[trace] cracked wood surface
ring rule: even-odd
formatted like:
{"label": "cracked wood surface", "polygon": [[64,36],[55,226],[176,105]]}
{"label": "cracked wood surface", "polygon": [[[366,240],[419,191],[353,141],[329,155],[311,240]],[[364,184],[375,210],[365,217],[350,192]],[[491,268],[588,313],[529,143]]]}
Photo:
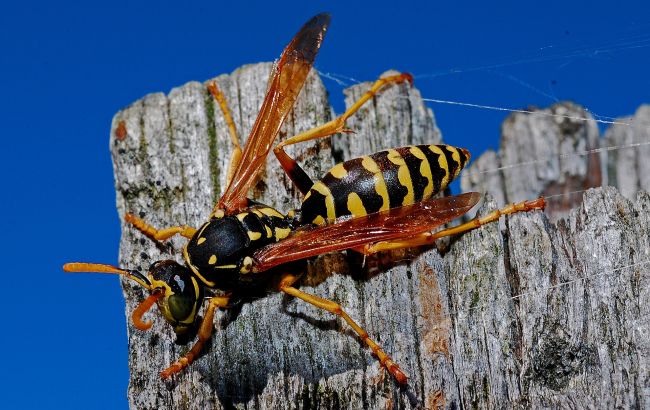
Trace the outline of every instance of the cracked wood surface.
{"label": "cracked wood surface", "polygon": [[[312,262],[302,289],[336,300],[368,331],[410,376],[409,388],[400,389],[347,327],[331,315],[276,293],[245,304],[236,312],[217,314],[214,336],[205,353],[190,368],[170,381],[161,380],[158,372],[189,348],[175,344],[171,328],[152,310],[153,329],[141,333],[128,322],[130,382],[128,396],[133,409],[175,408],[322,409],[348,408],[527,407],[645,407],[650,402],[648,304],[649,196],[640,192],[632,202],[609,188],[589,191],[580,206],[555,226],[542,212],[513,216],[503,222],[503,233],[496,223],[453,240],[444,254],[433,249],[396,264],[377,258],[368,260],[364,269],[357,257],[340,254],[326,255]],[[229,138],[223,117],[201,83],[192,82],[164,94],[150,94],[115,115],[110,144],[114,162],[118,211],[123,222],[124,212],[141,213],[146,220],[158,227],[180,224],[198,225],[205,221],[222,189],[230,151]],[[347,123],[357,133],[314,143],[287,148],[314,179],[324,174],[335,161],[401,145],[441,141],[432,112],[424,105],[417,90],[400,85],[384,92]],[[242,139],[246,138],[264,95],[270,64],[256,64],[216,78],[226,96]],[[279,138],[284,138],[333,118],[327,94],[319,78],[313,72]],[[151,262],[171,257],[181,261],[182,239],[174,239],[169,247],[158,247],[124,223],[119,257],[121,265],[146,271]],[[299,198],[272,157],[252,196],[285,212],[298,206]],[[144,291],[124,281],[127,318],[144,296]],[[360,84],[346,91],[347,106],[370,84]],[[479,213],[493,209],[497,203],[488,197]]]}

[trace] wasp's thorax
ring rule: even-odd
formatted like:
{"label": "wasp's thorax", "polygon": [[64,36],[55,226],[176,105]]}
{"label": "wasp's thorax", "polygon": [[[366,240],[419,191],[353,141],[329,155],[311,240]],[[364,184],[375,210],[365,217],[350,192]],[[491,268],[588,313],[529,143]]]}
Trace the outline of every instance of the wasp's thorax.
{"label": "wasp's thorax", "polygon": [[253,274],[252,270],[253,264],[252,254],[256,250],[285,238],[291,233],[293,220],[270,207],[257,203],[236,215],[224,215],[224,212],[214,213],[212,218],[200,227],[184,248],[184,257],[188,266],[198,280],[207,287],[229,291],[235,289],[259,286],[260,277]]}
{"label": "wasp's thorax", "polygon": [[153,291],[160,291],[164,294],[157,301],[158,307],[169,324],[173,326],[175,333],[183,334],[192,329],[203,298],[203,285],[198,283],[189,269],[172,260],[164,260],[153,263],[149,269],[148,275]]}

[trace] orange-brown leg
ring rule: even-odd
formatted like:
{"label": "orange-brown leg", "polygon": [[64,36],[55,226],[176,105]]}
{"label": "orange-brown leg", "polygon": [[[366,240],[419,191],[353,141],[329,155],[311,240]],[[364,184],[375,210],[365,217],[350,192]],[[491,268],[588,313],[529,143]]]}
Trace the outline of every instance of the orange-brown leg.
{"label": "orange-brown leg", "polygon": [[215,80],[208,85],[208,90],[218,103],[221,109],[228,127],[233,147],[233,151],[231,155],[226,182],[226,186],[228,186],[236,169],[238,168],[242,157],[242,152],[236,128],[225,97],[217,85]]}
{"label": "orange-brown leg", "polygon": [[144,234],[154,240],[159,241],[164,241],[178,234],[189,239],[196,233],[196,229],[185,225],[171,227],[159,230],[143,221],[143,220],[129,213],[125,214],[125,221],[132,225]]}
{"label": "orange-brown leg", "polygon": [[300,299],[317,307],[328,311],[344,319],[352,328],[377,357],[382,366],[384,366],[398,382],[403,385],[407,383],[407,377],[393,360],[381,349],[379,345],[370,338],[366,331],[362,328],[344,311],[340,305],[333,301],[310,294],[304,292],[292,286],[290,286],[298,280],[298,276],[289,274],[285,274],[280,281],[279,289],[283,292]]}
{"label": "orange-brown leg", "polygon": [[503,208],[496,210],[482,217],[478,217],[473,219],[468,222],[455,227],[449,228],[436,232],[425,232],[407,239],[383,242],[367,245],[363,248],[357,250],[367,255],[381,251],[404,248],[408,248],[432,244],[438,239],[472,230],[489,223],[498,221],[501,216],[521,212],[525,212],[535,210],[543,210],[545,206],[545,202],[543,198],[539,198],[531,201],[523,201],[519,203],[507,205]]}
{"label": "orange-brown leg", "polygon": [[202,322],[198,332],[198,339],[189,352],[160,373],[161,377],[165,379],[179,372],[192,363],[198,356],[201,352],[204,345],[210,338],[212,334],[214,326],[213,321],[216,308],[223,308],[227,307],[229,299],[228,295],[223,297],[212,297],[210,300]]}
{"label": "orange-brown leg", "polygon": [[405,73],[397,75],[391,76],[378,79],[368,91],[347,110],[340,116],[322,125],[299,134],[288,139],[278,144],[274,149],[274,153],[287,174],[296,186],[303,194],[307,193],[313,184],[311,180],[298,164],[284,151],[284,147],[298,143],[327,137],[337,133],[348,132],[352,132],[345,127],[346,120],[356,112],[364,104],[379,92],[383,88],[388,85],[402,83],[406,81],[412,83],[412,75]]}

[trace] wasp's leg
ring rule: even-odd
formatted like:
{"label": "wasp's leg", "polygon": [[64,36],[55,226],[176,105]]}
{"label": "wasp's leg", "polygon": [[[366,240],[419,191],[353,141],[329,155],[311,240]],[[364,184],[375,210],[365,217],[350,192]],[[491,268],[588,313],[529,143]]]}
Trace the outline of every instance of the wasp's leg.
{"label": "wasp's leg", "polygon": [[462,233],[475,229],[486,224],[498,221],[501,216],[521,212],[526,212],[534,210],[543,210],[545,206],[545,200],[541,197],[535,200],[509,204],[503,208],[494,211],[482,217],[477,217],[463,224],[436,232],[425,232],[403,240],[380,242],[368,245],[357,250],[367,255],[381,251],[404,248],[408,248],[432,244],[438,239],[444,237]]}
{"label": "wasp's leg", "polygon": [[379,345],[370,338],[366,331],[362,328],[344,311],[340,305],[333,301],[310,294],[304,292],[292,286],[291,285],[300,277],[286,273],[282,278],[280,282],[279,289],[283,292],[300,299],[317,307],[328,311],[343,318],[352,328],[377,357],[382,366],[386,368],[400,384],[407,384],[407,377],[393,360],[381,349]]}
{"label": "wasp's leg", "polygon": [[230,159],[226,182],[226,186],[228,186],[236,169],[239,167],[242,155],[242,150],[240,144],[239,139],[235,125],[225,97],[217,85],[215,80],[208,85],[208,90],[218,103],[221,109],[228,127],[233,147],[233,151]]}
{"label": "wasp's leg", "polygon": [[322,125],[292,137],[278,144],[274,149],[274,153],[287,174],[296,186],[303,194],[307,193],[313,184],[313,182],[300,166],[284,151],[284,147],[298,143],[327,137],[337,133],[348,132],[353,132],[345,127],[345,122],[351,116],[364,104],[374,96],[384,87],[390,84],[397,84],[407,81],[412,83],[412,75],[405,73],[397,75],[391,76],[378,79],[368,91],[346,111],[338,117]]}
{"label": "wasp's leg", "polygon": [[189,352],[160,373],[161,377],[165,379],[179,372],[183,369],[191,364],[198,356],[201,352],[204,345],[210,338],[212,334],[214,326],[214,313],[217,308],[224,308],[228,306],[229,296],[218,297],[216,296],[210,299],[209,303],[202,322],[198,332],[198,339]]}
{"label": "wasp's leg", "polygon": [[143,221],[143,220],[129,213],[125,214],[125,221],[133,226],[150,238],[157,241],[164,241],[178,234],[186,238],[191,239],[197,229],[184,225],[171,227],[159,230]]}

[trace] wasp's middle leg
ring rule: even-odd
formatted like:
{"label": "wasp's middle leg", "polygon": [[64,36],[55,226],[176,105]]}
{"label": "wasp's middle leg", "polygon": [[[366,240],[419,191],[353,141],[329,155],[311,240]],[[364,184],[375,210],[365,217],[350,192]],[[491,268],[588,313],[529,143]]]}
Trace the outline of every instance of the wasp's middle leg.
{"label": "wasp's middle leg", "polygon": [[284,150],[286,146],[327,137],[337,133],[348,132],[353,132],[345,127],[346,120],[359,110],[359,108],[378,93],[381,89],[390,84],[398,84],[407,81],[412,83],[412,76],[406,72],[402,74],[380,78],[373,85],[370,90],[363,94],[351,107],[338,117],[322,125],[299,134],[288,139],[278,144],[274,149],[274,153],[285,171],[295,185],[303,194],[307,193],[313,184],[311,179],[297,163],[294,159],[289,156]]}
{"label": "wasp's middle leg", "polygon": [[333,301],[316,296],[302,291],[292,286],[300,277],[286,273],[282,278],[279,285],[279,290],[338,316],[344,319],[348,324],[359,336],[362,340],[372,351],[377,357],[382,366],[384,366],[399,383],[403,385],[407,383],[407,377],[398,366],[381,348],[376,342],[371,339],[366,331],[362,328],[344,311],[340,305]]}

